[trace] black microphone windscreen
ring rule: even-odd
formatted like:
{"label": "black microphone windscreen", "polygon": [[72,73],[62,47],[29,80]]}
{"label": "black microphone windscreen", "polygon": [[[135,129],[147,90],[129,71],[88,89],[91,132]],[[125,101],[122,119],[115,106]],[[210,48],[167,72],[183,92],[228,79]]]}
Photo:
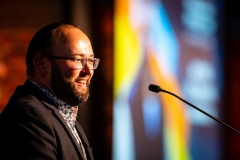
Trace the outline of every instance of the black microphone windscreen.
{"label": "black microphone windscreen", "polygon": [[160,86],[152,84],[149,85],[149,90],[153,92],[156,92],[157,93],[161,91],[161,90]]}

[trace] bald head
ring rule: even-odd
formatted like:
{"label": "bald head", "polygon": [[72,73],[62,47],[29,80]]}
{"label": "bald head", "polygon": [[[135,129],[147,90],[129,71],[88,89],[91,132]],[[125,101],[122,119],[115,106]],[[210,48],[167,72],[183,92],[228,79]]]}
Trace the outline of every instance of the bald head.
{"label": "bald head", "polygon": [[66,23],[60,22],[55,22],[47,25],[42,28],[38,31],[36,33],[31,40],[28,48],[26,58],[27,74],[29,77],[33,76],[33,75],[35,71],[35,67],[33,61],[34,57],[38,54],[43,55],[50,55],[54,53],[56,48],[58,49],[62,49],[61,47],[57,47],[63,45],[69,42],[70,38],[74,38],[74,36],[69,36],[73,30],[75,33],[80,34],[83,39],[84,40],[89,42],[89,45],[91,45],[89,40],[85,34],[80,30],[80,28],[74,25]]}
{"label": "bald head", "polygon": [[70,25],[66,25],[64,26],[59,27],[54,31],[53,38],[53,44],[54,48],[53,53],[60,52],[69,53],[81,54],[77,49],[81,48],[81,51],[85,53],[93,53],[91,43],[89,39],[80,29],[75,27],[75,26]]}

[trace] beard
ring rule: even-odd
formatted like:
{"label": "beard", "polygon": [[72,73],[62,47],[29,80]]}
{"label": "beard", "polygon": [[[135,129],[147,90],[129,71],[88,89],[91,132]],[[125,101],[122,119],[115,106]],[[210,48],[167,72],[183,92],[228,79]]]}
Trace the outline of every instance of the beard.
{"label": "beard", "polygon": [[74,106],[78,106],[83,103],[86,102],[89,96],[89,88],[90,80],[87,80],[86,84],[87,88],[84,92],[82,92],[78,91],[74,83],[74,81],[72,82],[63,76],[59,68],[56,64],[52,63],[51,78],[51,85],[52,89],[57,97],[70,105]]}

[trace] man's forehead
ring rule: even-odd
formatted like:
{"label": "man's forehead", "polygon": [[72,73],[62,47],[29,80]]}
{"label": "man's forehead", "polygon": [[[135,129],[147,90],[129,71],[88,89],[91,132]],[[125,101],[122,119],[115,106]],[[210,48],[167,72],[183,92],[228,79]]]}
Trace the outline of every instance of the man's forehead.
{"label": "man's forehead", "polygon": [[79,40],[80,39],[85,41],[89,41],[88,37],[78,28],[74,27],[76,28],[72,27],[68,28],[64,27],[65,28],[60,28],[57,30],[56,30],[54,38],[57,41],[61,41],[66,43],[68,41],[77,40],[75,39]]}

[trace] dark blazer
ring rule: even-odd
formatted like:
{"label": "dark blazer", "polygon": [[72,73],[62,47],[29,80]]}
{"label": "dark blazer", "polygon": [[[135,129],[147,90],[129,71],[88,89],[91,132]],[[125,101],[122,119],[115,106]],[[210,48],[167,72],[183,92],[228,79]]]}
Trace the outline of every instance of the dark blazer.
{"label": "dark blazer", "polygon": [[[19,159],[23,160],[30,159],[38,160],[42,159],[47,160],[76,160],[83,159],[83,154],[75,138],[67,124],[60,113],[49,98],[39,89],[28,80],[22,86],[18,86],[14,93],[10,99],[9,102],[0,115],[0,159]],[[76,121],[76,127],[86,151],[88,159],[92,160],[93,158],[92,152],[85,134],[79,123]]]}

